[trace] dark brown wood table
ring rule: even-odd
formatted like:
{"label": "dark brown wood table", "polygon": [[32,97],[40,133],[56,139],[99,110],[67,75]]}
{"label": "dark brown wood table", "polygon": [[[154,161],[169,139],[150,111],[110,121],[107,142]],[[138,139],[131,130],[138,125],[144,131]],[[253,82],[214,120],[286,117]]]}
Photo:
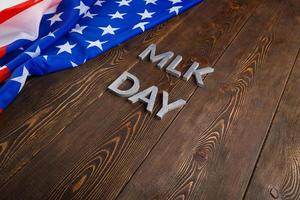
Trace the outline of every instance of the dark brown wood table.
{"label": "dark brown wood table", "polygon": [[[117,47],[77,68],[40,77],[31,78],[21,94],[11,106],[0,117],[0,200],[21,199],[96,199],[141,200],[198,199],[202,200],[269,199],[300,199],[300,0],[207,0],[183,14]],[[177,109],[169,113],[160,121],[154,114],[161,108],[161,101],[156,102],[153,114],[149,114],[142,103],[131,104],[124,98],[118,97],[107,90],[108,85],[126,70],[140,78],[141,88],[157,85],[160,90],[168,91],[171,100],[184,99],[188,102],[182,109]],[[163,52],[170,50],[184,57],[179,69],[184,72],[192,62],[197,61],[203,66],[212,66],[216,71],[205,77],[205,88],[198,88],[193,79],[186,81],[171,76],[148,61],[141,61],[136,57],[151,43],[157,44],[158,51]]]}

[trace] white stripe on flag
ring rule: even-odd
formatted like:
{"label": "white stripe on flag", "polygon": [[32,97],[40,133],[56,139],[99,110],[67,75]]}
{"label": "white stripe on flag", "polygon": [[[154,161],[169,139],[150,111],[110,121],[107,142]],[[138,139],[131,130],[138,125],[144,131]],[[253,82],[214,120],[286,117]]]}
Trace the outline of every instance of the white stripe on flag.
{"label": "white stripe on flag", "polygon": [[14,16],[1,24],[0,25],[0,47],[6,46],[17,40],[22,39],[26,39],[32,41],[38,38],[39,28],[40,22],[43,15],[47,13],[47,14],[55,12],[57,7],[61,0],[45,0],[33,6]]}
{"label": "white stripe on flag", "polygon": [[19,4],[24,2],[28,0],[1,0],[0,7],[0,11],[1,11],[7,8],[12,7]]}

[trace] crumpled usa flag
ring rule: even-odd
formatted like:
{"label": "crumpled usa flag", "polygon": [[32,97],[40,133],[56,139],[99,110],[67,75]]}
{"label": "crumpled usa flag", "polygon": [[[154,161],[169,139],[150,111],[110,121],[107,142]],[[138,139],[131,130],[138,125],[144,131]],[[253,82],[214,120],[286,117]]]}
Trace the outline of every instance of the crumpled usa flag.
{"label": "crumpled usa flag", "polygon": [[203,0],[80,0],[2,0],[0,7],[0,113],[16,98],[22,89],[28,77],[32,75],[42,75],[69,68],[75,67],[100,54],[170,18],[177,15]]}

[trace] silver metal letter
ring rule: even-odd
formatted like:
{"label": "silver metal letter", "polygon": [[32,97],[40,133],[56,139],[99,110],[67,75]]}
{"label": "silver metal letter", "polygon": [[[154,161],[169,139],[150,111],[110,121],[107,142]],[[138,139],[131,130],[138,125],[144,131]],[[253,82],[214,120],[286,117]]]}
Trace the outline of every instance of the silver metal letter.
{"label": "silver metal letter", "polygon": [[214,71],[214,69],[210,67],[207,67],[198,69],[199,65],[199,63],[198,62],[194,62],[190,68],[188,70],[183,76],[183,79],[187,81],[190,79],[193,74],[194,74],[196,78],[196,82],[198,87],[203,87],[204,85],[202,74],[203,75],[215,72]]}
{"label": "silver metal letter", "polygon": [[162,119],[164,115],[170,111],[171,111],[177,108],[184,106],[186,103],[187,102],[181,99],[174,102],[170,104],[168,104],[168,102],[169,94],[165,91],[163,91],[163,102],[162,107],[156,115],[157,116],[161,119]]}
{"label": "silver metal letter", "polygon": [[168,66],[166,69],[166,72],[178,78],[181,76],[181,72],[176,70],[176,68],[180,63],[182,60],[182,56],[178,55]]}
{"label": "silver metal letter", "polygon": [[143,60],[150,54],[150,59],[152,63],[160,61],[157,65],[161,70],[174,55],[174,53],[170,51],[157,55],[155,55],[156,51],[156,45],[154,44],[152,44],[146,48],[139,56],[140,59]]}
{"label": "silver metal letter", "polygon": [[[147,104],[146,110],[152,113],[154,106],[156,98],[158,92],[158,88],[156,86],[152,86],[136,94],[128,99],[130,102],[135,103],[139,101],[143,102]],[[149,96],[149,98],[146,97]]]}
{"label": "silver metal letter", "polygon": [[[118,77],[113,83],[108,86],[108,89],[117,95],[123,97],[128,97],[133,95],[138,92],[138,91],[140,87],[139,79],[135,76],[126,71]],[[127,80],[131,80],[133,83],[132,87],[127,90],[122,90],[118,89],[122,83],[123,83]]]}

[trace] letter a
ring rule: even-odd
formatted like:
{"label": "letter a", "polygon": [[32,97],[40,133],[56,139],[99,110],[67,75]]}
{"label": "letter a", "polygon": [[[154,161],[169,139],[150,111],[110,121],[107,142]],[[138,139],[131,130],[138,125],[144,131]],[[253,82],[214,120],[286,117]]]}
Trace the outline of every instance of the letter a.
{"label": "letter a", "polygon": [[162,107],[156,115],[158,117],[161,119],[162,119],[164,115],[170,111],[174,110],[174,109],[184,106],[186,103],[187,102],[181,99],[174,102],[170,104],[168,104],[168,100],[169,96],[167,92],[165,91],[163,91],[163,103]]}
{"label": "letter a", "polygon": [[[130,101],[133,103],[137,103],[135,102],[139,101],[143,102],[147,104],[146,110],[152,113],[154,106],[156,97],[158,92],[158,88],[156,86],[152,86],[136,94],[128,99]],[[150,96],[149,97],[149,98],[146,97]]]}
{"label": "letter a", "polygon": [[[135,76],[131,74],[130,73],[125,71],[125,72],[118,77],[111,85],[107,88],[119,96],[124,97],[128,97],[133,95],[138,92],[138,91],[140,87],[139,79]],[[123,83],[127,80],[131,80],[133,83],[132,87],[127,90],[122,90],[118,89],[122,83]]]}

